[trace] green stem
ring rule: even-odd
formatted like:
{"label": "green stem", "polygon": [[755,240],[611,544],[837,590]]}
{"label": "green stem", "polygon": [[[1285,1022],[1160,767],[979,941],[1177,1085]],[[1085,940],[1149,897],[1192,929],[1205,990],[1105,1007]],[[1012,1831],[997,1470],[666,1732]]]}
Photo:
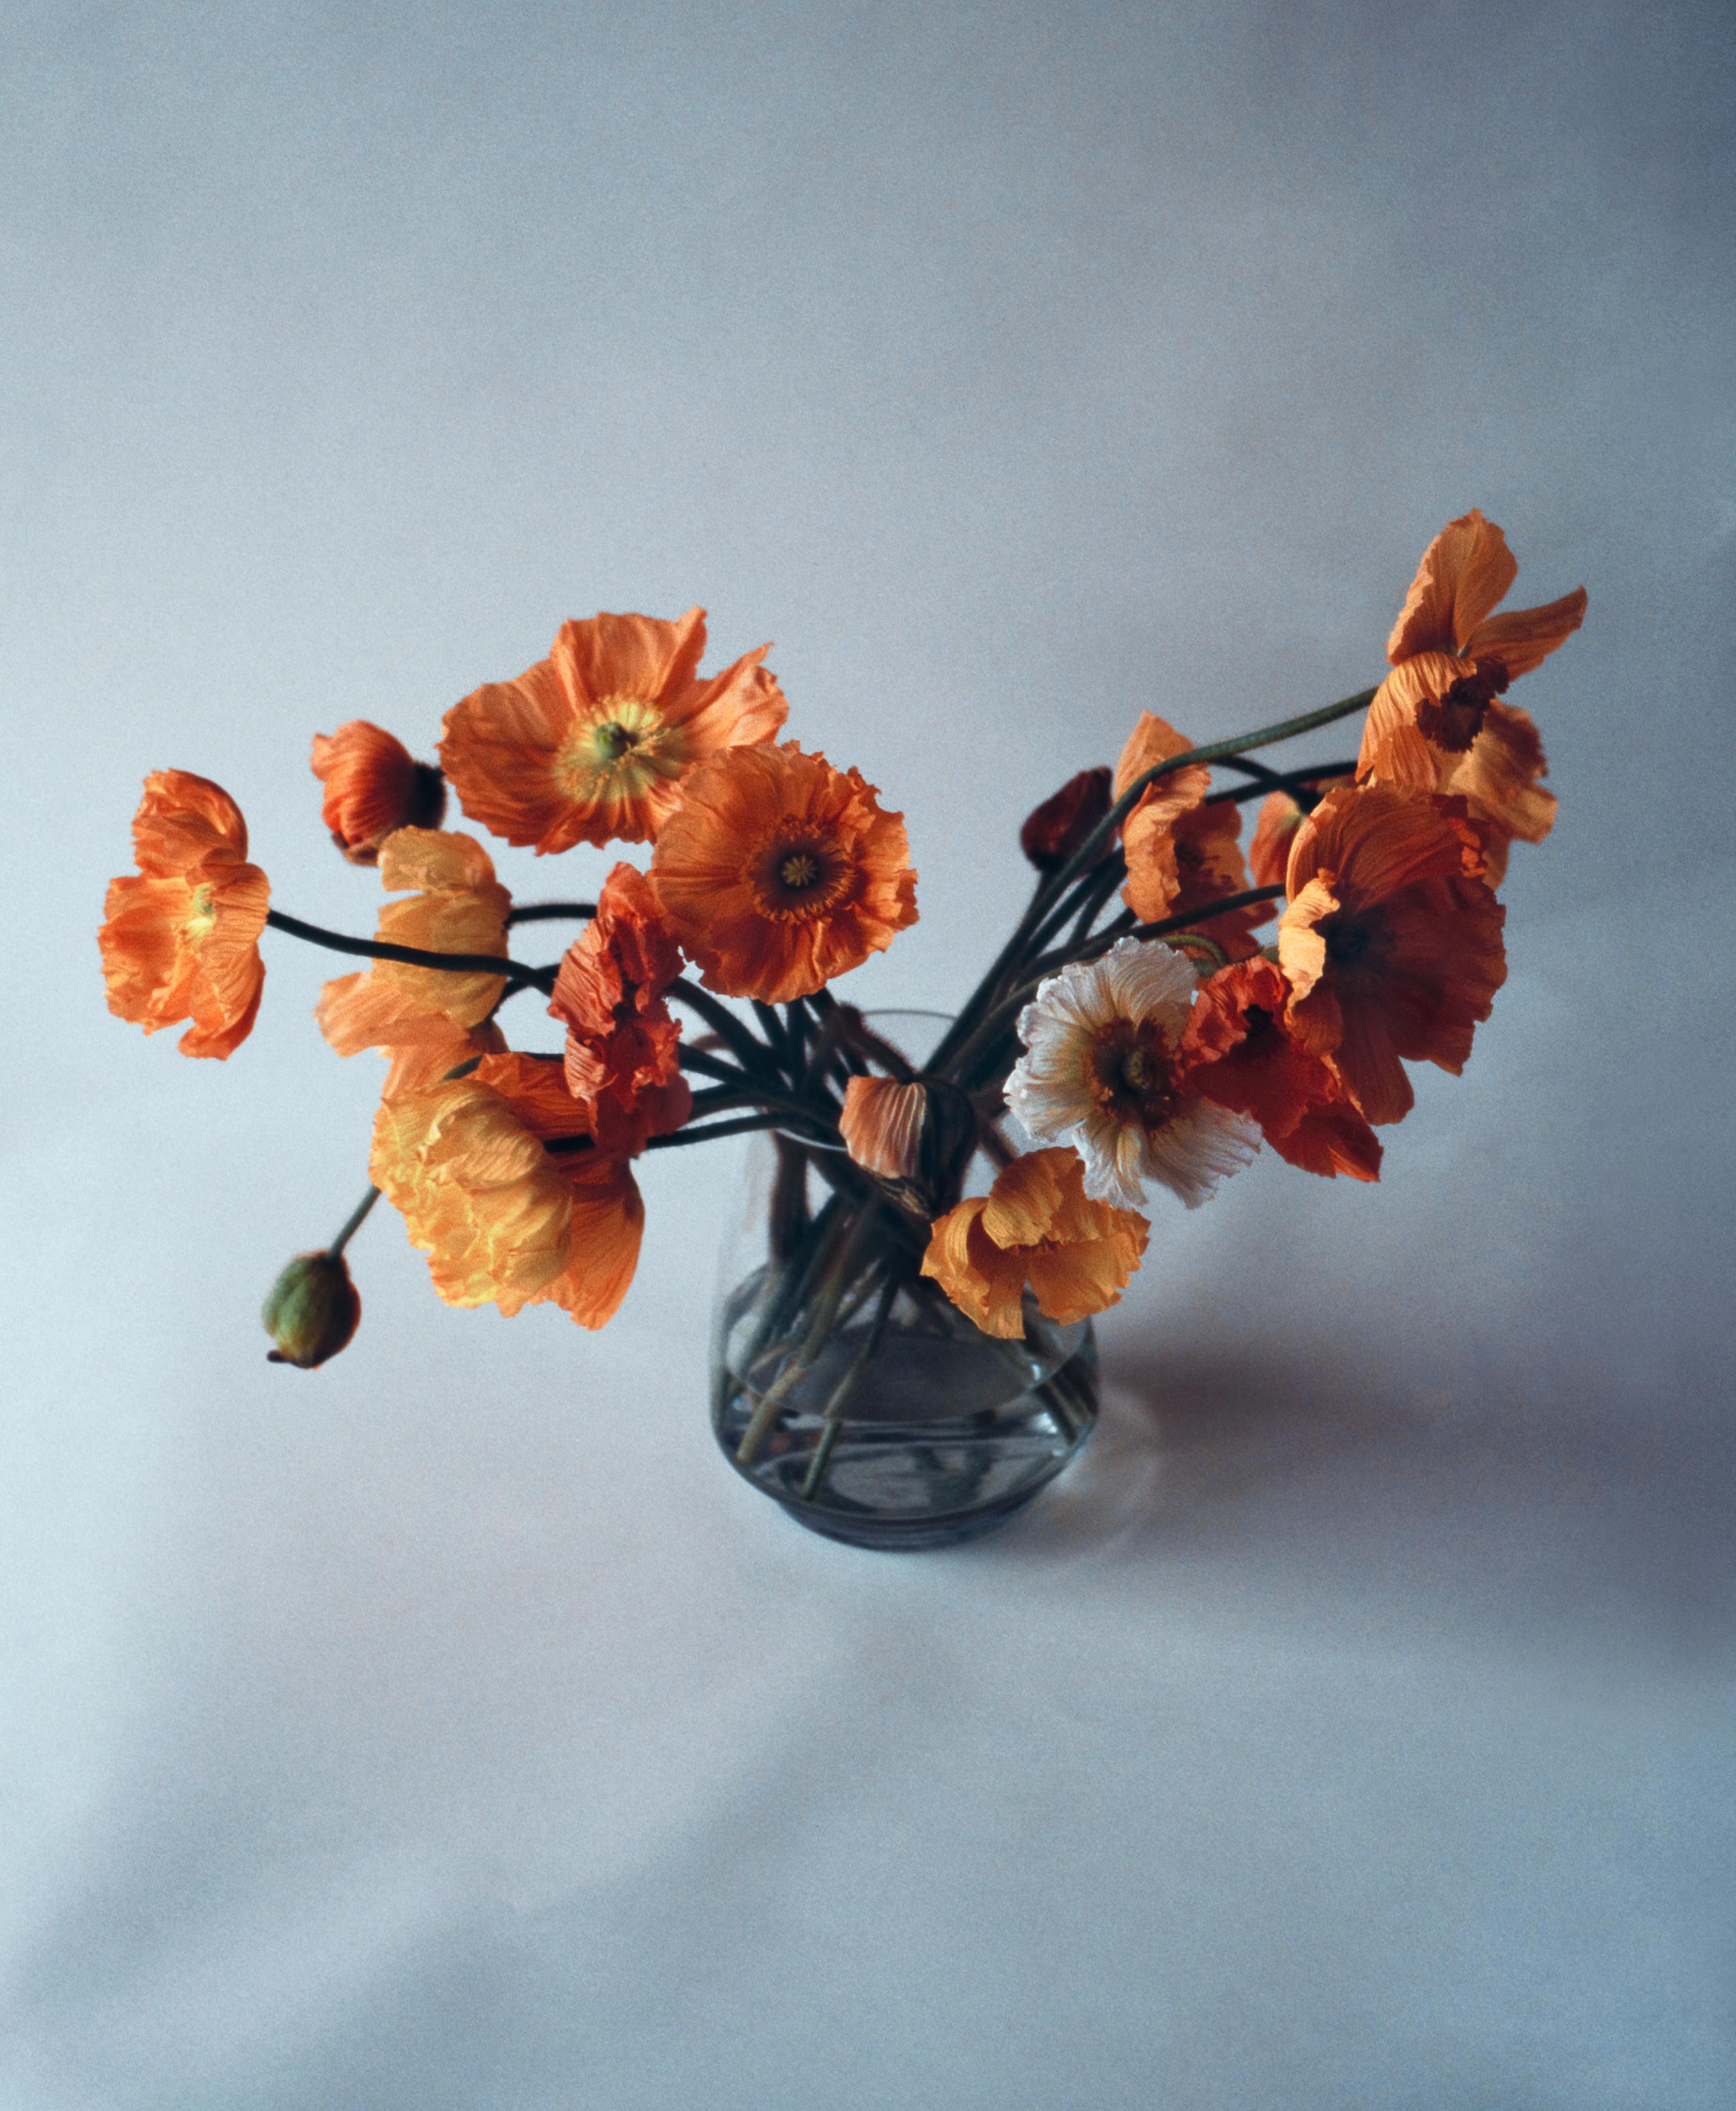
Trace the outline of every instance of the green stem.
{"label": "green stem", "polygon": [[1315,788],[1318,779],[1352,776],[1356,765],[1354,759],[1285,772],[1273,771],[1244,757],[1226,758],[1224,765],[1239,770],[1255,780],[1248,784],[1213,793],[1203,802],[1207,805],[1246,802],[1275,791],[1289,794],[1300,806],[1306,799],[1311,806],[1320,795]]}
{"label": "green stem", "polygon": [[820,1434],[799,1491],[802,1500],[811,1500],[817,1491],[842,1428],[844,1408],[875,1352],[899,1287],[897,1272],[889,1273],[880,1290],[875,1310],[862,1344],[825,1404]]}
{"label": "green stem", "polygon": [[328,1258],[335,1260],[341,1256],[345,1248],[366,1218],[379,1197],[381,1191],[379,1187],[370,1185],[358,1204],[325,1251]]}

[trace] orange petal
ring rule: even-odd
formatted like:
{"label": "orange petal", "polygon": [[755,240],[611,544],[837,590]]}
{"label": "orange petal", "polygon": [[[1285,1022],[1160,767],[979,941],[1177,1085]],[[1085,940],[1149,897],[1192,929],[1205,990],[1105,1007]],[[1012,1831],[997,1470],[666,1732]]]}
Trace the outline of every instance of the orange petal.
{"label": "orange petal", "polygon": [[[1205,765],[1193,765],[1174,772],[1150,786],[1121,825],[1129,875],[1124,897],[1142,921],[1159,921],[1167,914],[1181,887],[1171,829],[1178,819],[1203,802],[1210,787],[1210,770]],[[1125,742],[1116,765],[1114,792],[1118,801],[1147,769],[1190,750],[1195,744],[1161,719],[1146,711]]]}
{"label": "orange petal", "polygon": [[1502,665],[1511,679],[1534,670],[1581,625],[1587,604],[1586,591],[1582,586],[1552,603],[1526,610],[1509,611],[1493,616],[1479,624],[1464,647],[1465,656],[1475,660],[1494,660]]}
{"label": "orange petal", "polygon": [[1475,509],[1449,523],[1426,549],[1387,645],[1387,657],[1394,665],[1420,651],[1463,652],[1466,642],[1510,589],[1518,569],[1500,529]]}
{"label": "orange petal", "polygon": [[867,1170],[889,1179],[913,1179],[918,1169],[927,1105],[926,1090],[920,1083],[902,1083],[890,1078],[858,1076],[849,1078],[838,1125],[851,1159]]}

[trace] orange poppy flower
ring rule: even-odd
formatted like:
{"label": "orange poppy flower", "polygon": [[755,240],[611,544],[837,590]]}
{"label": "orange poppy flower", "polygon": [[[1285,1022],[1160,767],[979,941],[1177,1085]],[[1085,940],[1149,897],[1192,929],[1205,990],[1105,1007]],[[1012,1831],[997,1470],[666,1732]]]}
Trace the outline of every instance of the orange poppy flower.
{"label": "orange poppy flower", "polygon": [[1583,587],[1543,607],[1492,614],[1518,572],[1501,529],[1475,510],[1448,524],[1426,550],[1386,648],[1393,669],[1370,703],[1358,759],[1357,779],[1461,797],[1482,830],[1491,883],[1499,883],[1511,840],[1542,841],[1552,824],[1557,801],[1540,786],[1546,766],[1536,728],[1526,713],[1496,701],[1515,678],[1534,669],[1580,626],[1587,602]]}
{"label": "orange poppy flower", "polygon": [[402,742],[378,726],[360,720],[344,724],[334,735],[316,734],[312,742],[311,768],[325,788],[321,818],[345,858],[357,865],[374,865],[384,837],[402,826],[437,829],[445,810],[445,783],[439,769],[414,760]]}
{"label": "orange poppy flower", "polygon": [[216,784],[189,773],[170,769],[149,774],[132,828],[138,876],[115,878],[107,892],[99,938],[110,1011],[152,1032],[186,1019],[192,1022],[178,1045],[184,1056],[226,1058],[252,1028],[262,990],[264,969],[257,943],[269,908],[269,883],[262,870],[247,861],[247,826],[233,799]]}
{"label": "orange poppy flower", "polygon": [[652,840],[679,799],[685,775],[698,763],[732,747],[768,742],[783,724],[788,707],[775,679],[760,665],[769,646],[746,655],[708,680],[697,674],[706,639],[703,609],[692,608],[678,622],[607,613],[562,626],[549,656],[509,683],[484,685],[447,712],[439,756],[467,815],[513,843],[556,853],[578,843]]}
{"label": "orange poppy flower", "polygon": [[637,1155],[650,1137],[681,1127],[691,1111],[692,1093],[678,1066],[680,1030],[662,994],[679,974],[683,961],[648,882],[634,867],[621,862],[614,867],[598,897],[597,915],[562,960],[548,1011],[568,1027],[563,1066],[567,1089],[584,1109],[584,1121],[602,1147],[618,1156]]}
{"label": "orange poppy flower", "polygon": [[[1177,817],[1170,833],[1179,886],[1165,914],[1171,918],[1247,889],[1252,885],[1240,847],[1241,813],[1238,805],[1228,801],[1199,806]],[[1252,933],[1276,914],[1274,904],[1261,903],[1229,911],[1190,928],[1217,942],[1232,961],[1247,957],[1259,950]]]}
{"label": "orange poppy flower", "polygon": [[1028,1285],[1043,1314],[1066,1325],[1114,1305],[1143,1255],[1149,1226],[1137,1212],[1088,1200],[1084,1192],[1082,1161],[1070,1147],[1053,1147],[1027,1153],[998,1174],[988,1196],[968,1198],[935,1221],[920,1273],[938,1280],[948,1297],[984,1332],[1006,1339],[1022,1338],[1025,1330],[1023,1298]]}
{"label": "orange poppy flower", "polygon": [[473,1056],[505,1051],[507,1045],[499,1028],[490,1019],[466,1028],[440,1011],[427,1010],[415,999],[379,977],[377,969],[328,980],[316,1007],[316,1019],[327,1042],[338,1055],[346,1057],[374,1047],[391,1058],[383,1096],[391,1097],[434,1083]]}
{"label": "orange poppy flower", "polygon": [[[1151,785],[1121,824],[1128,876],[1122,897],[1142,922],[1159,921],[1172,913],[1183,885],[1176,849],[1176,829],[1182,818],[1202,806],[1210,787],[1210,769],[1205,765],[1193,764]],[[1156,765],[1189,750],[1196,744],[1155,715],[1145,711],[1123,748],[1116,769],[1113,794],[1118,801],[1138,778]]]}
{"label": "orange poppy flower", "polygon": [[575,1133],[573,1104],[557,1065],[538,1059],[511,1054],[486,1056],[473,1074],[384,1101],[375,1119],[370,1177],[404,1216],[412,1244],[427,1253],[434,1287],[445,1302],[466,1306],[492,1302],[510,1315],[528,1304],[554,1301],[588,1328],[601,1328],[616,1310],[634,1273],[643,1227],[643,1205],[629,1166],[599,1150],[552,1152],[543,1140]]}
{"label": "orange poppy flower", "polygon": [[1278,956],[1292,988],[1285,1022],[1306,1049],[1329,1060],[1360,1112],[1377,1126],[1403,1117],[1415,1098],[1401,1060],[1431,1061],[1457,1074],[1507,972],[1502,936],[1504,912],[1485,882],[1478,837],[1462,803],[1378,784],[1332,792],[1297,828],[1286,878],[1289,901],[1279,924]]}
{"label": "orange poppy flower", "polygon": [[916,921],[915,884],[902,815],[881,810],[876,792],[854,769],[843,773],[791,742],[778,747],[735,747],[698,766],[684,783],[683,801],[661,827],[650,874],[667,921],[710,989],[775,1004],[812,993],[889,943],[898,930]]}
{"label": "orange poppy flower", "polygon": [[1383,1149],[1367,1122],[1356,1111],[1329,1064],[1301,1045],[1284,1022],[1291,990],[1281,971],[1269,960],[1257,957],[1229,966],[1202,984],[1178,1051],[1178,1077],[1186,1088],[1257,1120],[1269,1145],[1289,1163],[1329,1178],[1342,1173],[1366,1181],[1377,1180]]}
{"label": "orange poppy flower", "polygon": [[[380,848],[378,867],[383,888],[391,893],[414,890],[382,909],[376,936],[382,941],[425,951],[474,955],[507,954],[506,919],[512,897],[496,880],[492,861],[479,842],[465,833],[407,828],[393,832]],[[492,1012],[504,991],[505,976],[441,969],[380,960],[369,974],[416,1010],[441,1014],[460,1028],[477,1025]]]}

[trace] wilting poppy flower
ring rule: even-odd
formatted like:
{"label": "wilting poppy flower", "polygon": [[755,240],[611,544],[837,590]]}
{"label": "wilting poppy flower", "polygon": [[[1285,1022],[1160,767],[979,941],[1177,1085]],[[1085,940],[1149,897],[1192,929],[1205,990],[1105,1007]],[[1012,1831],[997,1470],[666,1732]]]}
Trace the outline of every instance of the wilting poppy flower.
{"label": "wilting poppy flower", "polygon": [[855,1076],[848,1080],[839,1123],[840,1133],[850,1157],[865,1169],[892,1180],[911,1180],[918,1172],[928,1101],[927,1088],[920,1082],[902,1083],[888,1077]]}
{"label": "wilting poppy flower", "polygon": [[[413,890],[382,909],[376,935],[382,941],[425,951],[477,956],[507,953],[506,918],[511,906],[511,893],[496,880],[491,860],[476,839],[461,833],[404,829],[394,832],[382,846],[378,865],[382,885],[389,893]],[[478,1024],[493,1011],[504,989],[504,976],[469,971],[458,972],[381,960],[370,971],[374,978],[423,1010],[439,1012],[461,1028]]]}
{"label": "wilting poppy flower", "polygon": [[459,1065],[485,1053],[505,1051],[507,1042],[499,1028],[491,1019],[468,1028],[455,1023],[445,1012],[425,1008],[416,998],[380,978],[376,970],[335,978],[325,983],[315,1015],[328,1044],[340,1056],[348,1056],[370,1047],[391,1058],[383,1094],[389,1097],[436,1083]]}
{"label": "wilting poppy flower", "polygon": [[1072,1150],[1055,1148],[1027,1153],[998,1174],[988,1196],[967,1199],[935,1221],[920,1273],[938,1280],[949,1298],[986,1332],[1003,1338],[1020,1338],[1025,1332],[1024,1296],[1028,1285],[1042,1313],[1059,1323],[1070,1324],[1113,1305],[1143,1255],[1149,1227],[1138,1214],[1087,1198],[1079,1159]]}
{"label": "wilting poppy flower", "polygon": [[1142,1201],[1147,1178],[1169,1187],[1189,1207],[1197,1206],[1258,1151],[1259,1133],[1252,1121],[1199,1095],[1188,1083],[1179,1055],[1197,980],[1186,959],[1161,940],[1122,939],[1097,961],[1070,964],[1042,984],[1017,1023],[1026,1050],[1010,1076],[1005,1094],[1012,1114],[1039,1142],[1074,1144],[1084,1161],[1085,1195],[1129,1209]]}
{"label": "wilting poppy flower", "polygon": [[548,656],[511,683],[484,685],[447,712],[439,755],[466,814],[511,842],[556,853],[579,843],[651,840],[677,801],[685,775],[696,764],[725,750],[771,740],[785,720],[788,705],[775,679],[760,664],[769,647],[758,648],[707,679],[697,674],[706,639],[703,609],[692,608],[678,622],[611,613],[564,624]]}
{"label": "wilting poppy flower", "polygon": [[[1044,874],[1055,872],[1066,865],[1107,815],[1112,802],[1111,773],[1107,766],[1081,771],[1033,810],[1020,827],[1020,847],[1029,862]],[[1112,831],[1102,845],[1097,863],[1114,848]]]}
{"label": "wilting poppy flower", "polygon": [[138,876],[116,878],[107,890],[100,942],[110,1010],[152,1033],[183,1020],[193,1022],[178,1045],[184,1056],[226,1058],[250,1032],[257,1013],[265,974],[257,942],[269,908],[269,884],[262,870],[247,861],[246,824],[233,799],[216,784],[189,773],[173,769],[150,774],[132,828]]}
{"label": "wilting poppy flower", "polygon": [[331,735],[316,734],[312,742],[311,768],[325,788],[321,817],[341,852],[353,864],[374,865],[384,838],[401,826],[437,829],[445,809],[445,783],[439,769],[416,760],[394,736],[366,720],[348,721]]}
{"label": "wilting poppy flower", "polygon": [[1296,829],[1287,878],[1289,901],[1278,928],[1279,961],[1293,987],[1286,1023],[1307,1050],[1329,1060],[1361,1114],[1377,1126],[1401,1119],[1415,1099],[1401,1060],[1430,1061],[1457,1074],[1470,1051],[1475,1024],[1488,1017],[1507,970],[1501,933],[1505,914],[1484,880],[1479,839],[1461,802],[1379,784],[1332,792]]}
{"label": "wilting poppy flower", "polygon": [[[1240,847],[1241,815],[1238,806],[1226,801],[1197,806],[1179,816],[1171,826],[1170,839],[1178,885],[1165,915],[1171,919],[1248,889],[1252,884]],[[1225,912],[1188,928],[1219,943],[1230,960],[1245,958],[1259,949],[1252,933],[1277,912],[1272,903],[1258,903]]]}
{"label": "wilting poppy flower", "polygon": [[643,1204],[629,1166],[599,1150],[553,1152],[543,1139],[575,1134],[574,1105],[557,1065],[520,1055],[490,1055],[471,1075],[384,1101],[375,1119],[370,1177],[404,1216],[411,1242],[428,1254],[434,1288],[449,1305],[493,1304],[510,1315],[531,1302],[557,1302],[586,1328],[600,1328],[619,1306],[634,1273],[643,1227]]}
{"label": "wilting poppy flower", "polygon": [[1552,825],[1556,801],[1540,784],[1546,766],[1535,725],[1525,713],[1497,701],[1515,678],[1534,669],[1580,626],[1587,602],[1583,587],[1543,607],[1492,614],[1518,572],[1501,529],[1475,511],[1449,523],[1425,552],[1386,649],[1393,668],[1370,706],[1357,765],[1357,779],[1461,797],[1482,830],[1491,883],[1499,883],[1511,840],[1541,841]]}
{"label": "wilting poppy flower", "polygon": [[568,951],[559,969],[549,1011],[567,1027],[564,1070],[567,1088],[584,1110],[583,1121],[605,1150],[622,1157],[637,1155],[651,1137],[681,1127],[691,1110],[691,1092],[679,1068],[679,1028],[663,994],[681,971],[682,959],[646,878],[624,862],[614,867],[599,895],[596,915]]}
{"label": "wilting poppy flower", "polygon": [[[1173,773],[1150,786],[1120,825],[1128,875],[1123,897],[1142,922],[1158,921],[1172,913],[1183,883],[1176,855],[1176,826],[1202,806],[1211,785],[1209,768],[1193,764]],[[1115,772],[1114,794],[1118,801],[1149,768],[1191,749],[1196,744],[1155,715],[1145,712],[1124,747]]]}
{"label": "wilting poppy flower", "polygon": [[683,801],[661,827],[650,875],[669,923],[709,989],[775,1004],[812,993],[889,943],[898,930],[916,921],[915,883],[902,815],[881,810],[876,792],[854,769],[843,773],[789,742],[780,746],[733,748],[697,768],[684,783]]}
{"label": "wilting poppy flower", "polygon": [[1280,969],[1261,957],[1226,967],[1201,986],[1179,1052],[1181,1078],[1189,1089],[1257,1121],[1268,1144],[1290,1164],[1330,1178],[1342,1173],[1362,1180],[1377,1179],[1383,1151],[1371,1128],[1350,1102],[1335,1072],[1325,1060],[1304,1048],[1284,1023],[1290,989]]}

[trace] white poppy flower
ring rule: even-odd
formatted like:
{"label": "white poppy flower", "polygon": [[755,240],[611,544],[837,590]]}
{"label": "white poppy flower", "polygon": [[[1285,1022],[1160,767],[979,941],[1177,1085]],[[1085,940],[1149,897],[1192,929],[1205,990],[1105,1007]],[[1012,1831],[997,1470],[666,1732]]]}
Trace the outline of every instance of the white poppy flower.
{"label": "white poppy flower", "polygon": [[1124,1208],[1138,1208],[1148,1179],[1166,1185],[1190,1208],[1210,1198],[1220,1180],[1238,1169],[1258,1151],[1261,1132],[1251,1119],[1175,1087],[1174,1053],[1186,1027],[1197,984],[1193,968],[1178,951],[1160,942],[1126,937],[1094,962],[1070,964],[1042,984],[1020,1017],[1018,1031],[1027,1049],[1009,1078],[1006,1096],[1015,1118],[1040,1143],[1072,1143],[1084,1161],[1085,1194]]}

